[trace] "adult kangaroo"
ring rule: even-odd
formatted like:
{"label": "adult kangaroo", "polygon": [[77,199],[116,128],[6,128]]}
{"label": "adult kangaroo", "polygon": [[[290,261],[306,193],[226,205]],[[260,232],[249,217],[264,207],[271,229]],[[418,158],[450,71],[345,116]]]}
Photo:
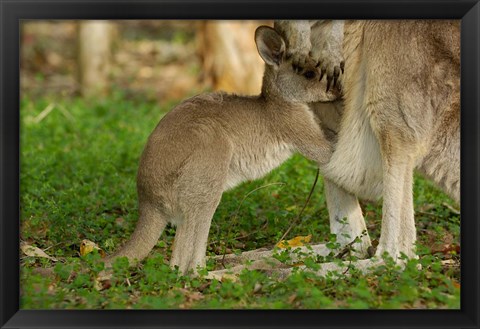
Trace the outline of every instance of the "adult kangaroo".
{"label": "adult kangaroo", "polygon": [[343,91],[343,114],[340,120],[336,146],[330,161],[321,169],[326,179],[326,191],[332,231],[340,237],[346,234],[351,238],[361,237],[360,249],[365,253],[370,242],[368,235],[362,234],[365,229],[365,223],[356,197],[371,199],[383,198],[381,237],[375,255],[380,256],[386,252],[396,260],[402,253],[409,257],[415,257],[416,232],[414,219],[413,194],[413,174],[415,169],[434,182],[456,201],[460,203],[460,22],[443,20],[403,20],[377,21],[360,20],[356,21],[275,21],[275,27],[284,37],[287,43],[287,52],[292,56],[294,65],[301,74],[305,61],[312,59],[330,84],[340,83]]}

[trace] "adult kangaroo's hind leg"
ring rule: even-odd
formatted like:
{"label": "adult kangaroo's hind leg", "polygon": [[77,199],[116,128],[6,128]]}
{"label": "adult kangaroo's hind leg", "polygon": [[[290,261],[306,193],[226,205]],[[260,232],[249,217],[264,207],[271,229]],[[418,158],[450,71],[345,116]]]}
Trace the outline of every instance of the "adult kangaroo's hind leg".
{"label": "adult kangaroo's hind leg", "polygon": [[332,233],[337,235],[337,241],[341,247],[349,245],[358,238],[361,240],[357,243],[353,243],[352,247],[356,256],[363,258],[367,256],[372,256],[374,250],[371,246],[371,242],[357,197],[349,193],[326,178],[324,179],[326,200],[330,221],[330,229]]}
{"label": "adult kangaroo's hind leg", "polygon": [[[378,248],[375,255],[380,256],[386,252],[397,261],[402,252],[409,257],[415,257],[415,248],[416,232],[414,220],[413,201],[413,180],[414,162],[409,152],[405,150],[402,152],[392,150],[389,155],[384,157],[384,172],[383,177],[384,181],[381,234]],[[389,144],[387,140],[384,144]],[[388,152],[384,149],[384,154]]]}

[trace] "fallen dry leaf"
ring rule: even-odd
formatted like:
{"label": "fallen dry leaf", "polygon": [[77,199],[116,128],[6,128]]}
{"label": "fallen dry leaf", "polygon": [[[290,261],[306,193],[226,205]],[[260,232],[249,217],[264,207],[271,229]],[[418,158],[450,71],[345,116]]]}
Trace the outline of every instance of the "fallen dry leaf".
{"label": "fallen dry leaf", "polygon": [[102,258],[105,257],[105,252],[95,243],[89,240],[85,239],[81,241],[80,248],[80,255],[83,256],[87,255],[87,254],[92,252],[94,250],[98,250],[98,251]]}
{"label": "fallen dry leaf", "polygon": [[204,295],[202,293],[198,292],[188,292],[190,293],[186,294],[187,301],[191,302],[195,302],[204,299]]}
{"label": "fallen dry leaf", "polygon": [[432,249],[432,254],[437,253],[449,254],[451,253],[460,254],[460,245],[456,244],[444,244],[446,245],[437,246],[433,248]]}
{"label": "fallen dry leaf", "polygon": [[197,291],[189,291],[188,289],[182,288],[174,288],[170,291],[176,294],[180,294],[184,296],[185,298],[185,302],[179,305],[179,308],[184,309],[186,309],[191,308],[194,303],[199,301],[205,298],[205,296],[201,293]]}
{"label": "fallen dry leaf", "polygon": [[96,279],[94,283],[94,288],[98,291],[102,291],[110,288],[111,286],[111,281],[110,279],[104,280],[100,280]]}
{"label": "fallen dry leaf", "polygon": [[307,243],[309,243],[312,237],[312,235],[308,235],[306,236],[298,236],[290,240],[283,240],[278,243],[277,243],[276,247],[281,248],[295,247],[299,247],[303,246]]}
{"label": "fallen dry leaf", "polygon": [[223,282],[227,281],[238,282],[239,280],[238,276],[237,276],[233,274],[229,274],[227,273],[222,276],[221,281]]}
{"label": "fallen dry leaf", "polygon": [[460,262],[458,260],[450,259],[446,259],[441,261],[442,266],[447,267],[460,267]]}
{"label": "fallen dry leaf", "polygon": [[33,257],[46,258],[51,260],[55,262],[59,260],[51,256],[47,255],[44,251],[37,247],[32,246],[24,242],[20,242],[20,248],[25,255],[28,256]]}
{"label": "fallen dry leaf", "polygon": [[289,296],[288,301],[289,304],[292,304],[297,298],[297,294],[292,294],[294,295]]}
{"label": "fallen dry leaf", "polygon": [[105,270],[101,272],[100,272],[96,278],[95,279],[94,284],[94,288],[98,291],[100,291],[105,290],[110,288],[112,284],[111,279],[112,281],[112,272],[109,270]]}
{"label": "fallen dry leaf", "polygon": [[253,291],[253,293],[257,293],[260,292],[263,286],[259,283],[257,283],[259,282],[255,283]]}
{"label": "fallen dry leaf", "polygon": [[443,204],[442,202],[442,205],[449,209],[453,214],[460,215],[460,211],[459,210],[444,202]]}

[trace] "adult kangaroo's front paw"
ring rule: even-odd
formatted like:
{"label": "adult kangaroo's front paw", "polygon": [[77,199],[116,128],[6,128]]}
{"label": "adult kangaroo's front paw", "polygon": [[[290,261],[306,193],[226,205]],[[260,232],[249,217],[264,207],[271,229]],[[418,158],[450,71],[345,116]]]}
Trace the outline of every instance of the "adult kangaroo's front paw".
{"label": "adult kangaroo's front paw", "polygon": [[304,69],[306,68],[307,64],[312,63],[310,56],[308,52],[309,51],[296,50],[298,51],[290,51],[288,57],[292,58],[291,59],[292,66],[295,72],[299,73],[299,74],[303,73]]}
{"label": "adult kangaroo's front paw", "polygon": [[337,52],[330,49],[324,49],[319,51],[311,50],[310,55],[315,63],[320,73],[319,78],[320,82],[325,76],[327,83],[326,91],[328,91],[332,88],[336,88],[343,75],[345,63],[342,55]]}

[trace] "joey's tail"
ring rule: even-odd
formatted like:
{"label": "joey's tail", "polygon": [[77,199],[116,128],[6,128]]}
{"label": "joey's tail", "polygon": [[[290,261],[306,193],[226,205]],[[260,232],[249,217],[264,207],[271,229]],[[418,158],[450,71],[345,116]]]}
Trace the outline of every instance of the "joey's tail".
{"label": "joey's tail", "polygon": [[107,266],[113,263],[116,258],[121,257],[127,257],[129,261],[130,265],[142,260],[146,257],[156,244],[168,222],[164,215],[154,208],[143,205],[140,210],[139,220],[133,233],[128,242],[113,254],[105,259],[105,262]]}

